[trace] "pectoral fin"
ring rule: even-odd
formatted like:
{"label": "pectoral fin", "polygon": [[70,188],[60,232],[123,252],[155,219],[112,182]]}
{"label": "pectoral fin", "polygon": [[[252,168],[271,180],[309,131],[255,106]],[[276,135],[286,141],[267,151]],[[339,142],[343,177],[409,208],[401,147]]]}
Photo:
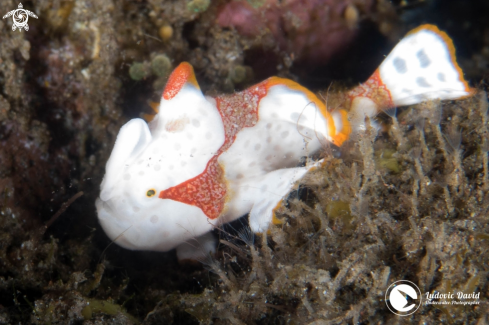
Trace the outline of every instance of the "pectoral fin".
{"label": "pectoral fin", "polygon": [[255,201],[249,215],[249,221],[250,227],[253,231],[258,233],[265,232],[268,228],[274,217],[275,209],[279,207],[282,201],[295,186],[297,181],[304,176],[308,169],[307,167],[297,168],[283,169],[271,172],[264,176],[256,186],[254,193],[255,195]]}
{"label": "pectoral fin", "polygon": [[208,231],[208,233],[190,240],[176,247],[177,257],[180,263],[190,262],[197,261],[201,262],[206,260],[209,256],[215,253],[216,249],[216,240],[212,233]]}
{"label": "pectoral fin", "polygon": [[237,215],[244,214],[249,211],[249,224],[252,231],[259,233],[266,231],[271,223],[273,223],[276,210],[291,190],[298,186],[298,181],[312,168],[318,166],[321,162],[316,163],[305,167],[301,167],[276,170],[262,176],[246,179],[233,185],[232,202],[228,205],[234,207],[230,214]]}

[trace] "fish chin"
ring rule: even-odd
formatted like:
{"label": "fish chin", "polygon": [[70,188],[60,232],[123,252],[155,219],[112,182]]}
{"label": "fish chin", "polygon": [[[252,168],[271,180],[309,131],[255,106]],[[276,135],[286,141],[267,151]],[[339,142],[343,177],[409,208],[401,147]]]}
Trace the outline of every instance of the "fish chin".
{"label": "fish chin", "polygon": [[212,230],[213,226],[200,208],[175,201],[155,198],[154,202],[146,207],[137,209],[126,202],[124,203],[117,196],[105,201],[99,198],[96,203],[99,221],[109,238],[119,245],[127,249],[136,250],[168,251],[183,243],[188,242]]}

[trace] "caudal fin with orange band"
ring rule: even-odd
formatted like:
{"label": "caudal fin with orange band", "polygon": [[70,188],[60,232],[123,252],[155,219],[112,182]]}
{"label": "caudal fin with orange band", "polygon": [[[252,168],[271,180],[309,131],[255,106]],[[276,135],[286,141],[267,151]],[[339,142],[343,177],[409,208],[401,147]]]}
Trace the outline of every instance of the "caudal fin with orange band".
{"label": "caudal fin with orange band", "polygon": [[354,129],[362,129],[366,117],[373,117],[381,111],[389,108],[420,103],[424,101],[436,99],[446,100],[464,98],[474,93],[464,78],[463,73],[456,61],[455,50],[452,40],[435,26],[426,24],[419,27],[408,33],[394,48],[374,73],[366,82],[351,90],[347,95],[350,102],[350,120]]}

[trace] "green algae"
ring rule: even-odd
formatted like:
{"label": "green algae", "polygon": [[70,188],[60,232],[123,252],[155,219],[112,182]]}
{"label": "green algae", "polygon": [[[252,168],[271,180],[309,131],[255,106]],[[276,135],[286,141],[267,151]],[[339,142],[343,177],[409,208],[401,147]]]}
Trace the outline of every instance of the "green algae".
{"label": "green algae", "polygon": [[205,12],[208,8],[211,2],[210,0],[192,0],[187,3],[187,9],[192,12],[199,13]]}
{"label": "green algae", "polygon": [[394,173],[400,173],[401,171],[401,167],[398,160],[394,155],[395,155],[396,151],[391,149],[384,149],[383,151],[378,154],[377,161],[380,167],[382,167]]}
{"label": "green algae", "polygon": [[114,315],[121,314],[128,318],[131,322],[136,323],[140,322],[134,317],[126,312],[120,305],[107,301],[95,299],[87,299],[87,306],[83,308],[81,312],[85,320],[89,320],[92,319],[94,313],[101,313],[114,316]]}
{"label": "green algae", "polygon": [[171,70],[171,62],[167,55],[162,54],[154,57],[151,62],[152,73],[159,77],[166,77],[170,74]]}
{"label": "green algae", "polygon": [[149,73],[147,68],[145,64],[140,62],[135,62],[130,66],[129,71],[130,78],[136,81],[139,81],[149,76]]}

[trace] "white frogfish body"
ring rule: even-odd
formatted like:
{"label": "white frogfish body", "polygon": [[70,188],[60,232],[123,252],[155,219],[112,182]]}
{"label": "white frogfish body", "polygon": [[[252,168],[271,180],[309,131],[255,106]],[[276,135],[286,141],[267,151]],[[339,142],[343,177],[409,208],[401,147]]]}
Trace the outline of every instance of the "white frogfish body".
{"label": "white frogfish body", "polygon": [[472,93],[456,63],[453,45],[447,35],[431,25],[423,25],[407,35],[366,82],[344,94],[344,109],[329,111],[323,102],[313,93],[291,80],[273,77],[238,93],[210,98],[202,94],[191,66],[184,62],[173,71],[163,93],[158,113],[148,125],[143,119],[132,119],[121,128],[106,167],[106,174],[102,183],[100,197],[96,202],[99,220],[107,235],[121,246],[131,249],[166,251],[176,247],[180,259],[193,258],[205,254],[204,250],[212,249],[210,231],[215,227],[248,214],[251,229],[255,232],[266,231],[273,219],[275,210],[287,194],[306,173],[321,162],[302,167],[296,167],[301,157],[312,155],[328,142],[339,146],[364,125],[365,118],[375,116],[381,109],[417,103],[431,99],[453,99],[468,96]]}

